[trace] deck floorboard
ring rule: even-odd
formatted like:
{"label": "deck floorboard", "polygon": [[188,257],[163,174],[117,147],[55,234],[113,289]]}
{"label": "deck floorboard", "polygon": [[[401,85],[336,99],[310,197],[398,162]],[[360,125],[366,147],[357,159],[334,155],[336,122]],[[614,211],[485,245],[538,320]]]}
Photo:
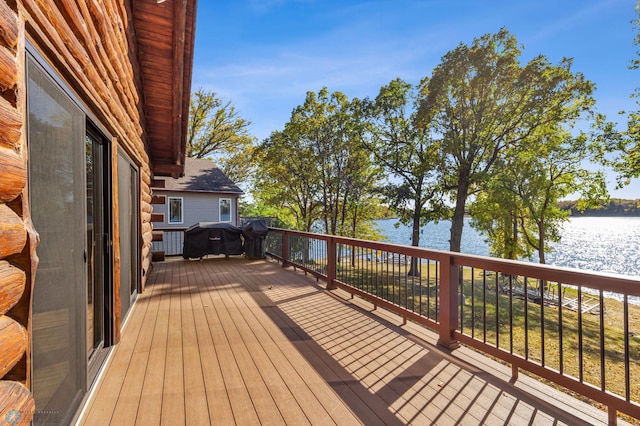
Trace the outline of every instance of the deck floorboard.
{"label": "deck floorboard", "polygon": [[132,308],[120,342],[112,351],[78,424],[95,425],[161,424],[182,425],[233,424],[335,424],[339,425],[372,424],[400,425],[405,424],[607,424],[607,414],[523,376],[514,385],[505,380],[510,369],[462,348],[450,353],[434,345],[437,335],[413,324],[401,325],[403,320],[339,290],[328,292],[314,279],[270,261],[215,257],[199,261],[171,260],[155,264],[144,292]]}

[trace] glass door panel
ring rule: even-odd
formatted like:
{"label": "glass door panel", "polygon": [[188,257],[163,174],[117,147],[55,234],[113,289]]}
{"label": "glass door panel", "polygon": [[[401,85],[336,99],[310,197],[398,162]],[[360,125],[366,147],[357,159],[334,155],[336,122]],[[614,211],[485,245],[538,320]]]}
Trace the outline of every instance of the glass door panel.
{"label": "glass door panel", "polygon": [[86,151],[86,182],[87,216],[87,245],[88,251],[87,266],[87,356],[91,360],[92,356],[104,346],[104,292],[105,284],[106,230],[104,217],[105,206],[104,150],[104,146],[100,138],[93,134],[88,132],[85,139]]}
{"label": "glass door panel", "polygon": [[33,420],[35,424],[68,424],[86,391],[87,379],[86,307],[87,277],[85,262],[86,251],[85,160],[84,146],[85,128],[85,115],[51,78],[30,58],[27,65],[28,82],[29,193],[32,219],[41,239],[37,250],[39,264],[35,278],[33,295],[32,358],[33,373],[32,384],[37,410]]}
{"label": "glass door panel", "polygon": [[124,319],[132,303],[136,296],[139,282],[140,264],[140,251],[138,239],[139,231],[139,207],[138,200],[139,194],[138,171],[123,153],[118,154],[118,195],[120,254],[120,300],[121,318]]}

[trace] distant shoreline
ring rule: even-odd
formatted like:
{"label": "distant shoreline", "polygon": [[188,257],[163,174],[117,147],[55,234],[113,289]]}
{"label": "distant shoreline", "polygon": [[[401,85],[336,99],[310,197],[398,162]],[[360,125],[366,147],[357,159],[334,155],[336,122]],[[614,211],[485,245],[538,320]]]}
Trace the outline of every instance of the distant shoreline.
{"label": "distant shoreline", "polygon": [[557,206],[562,210],[569,210],[572,217],[636,217],[640,216],[640,199],[631,200],[623,199],[610,199],[607,203],[603,203],[599,206],[594,208],[589,208],[581,212],[577,207],[577,201],[560,201]]}
{"label": "distant shoreline", "polygon": [[[570,217],[640,217],[640,199],[621,199],[612,198],[608,202],[604,203],[597,207],[585,209],[583,212],[577,208],[578,200],[562,200],[558,202],[558,206],[562,211],[570,211]],[[397,217],[393,217],[386,216],[374,220],[397,219]],[[464,217],[470,217],[468,214]],[[391,213],[390,209],[387,213]]]}

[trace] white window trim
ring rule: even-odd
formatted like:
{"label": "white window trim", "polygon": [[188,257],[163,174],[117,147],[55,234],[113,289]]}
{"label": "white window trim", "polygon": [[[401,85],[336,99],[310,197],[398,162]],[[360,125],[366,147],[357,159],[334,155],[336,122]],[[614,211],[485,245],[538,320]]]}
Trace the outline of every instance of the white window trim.
{"label": "white window trim", "polygon": [[[227,223],[228,222],[232,222],[233,214],[233,206],[232,199],[230,198],[220,198],[219,201],[219,221]],[[222,217],[222,202],[226,200],[229,204],[229,220],[223,220]]]}
{"label": "white window trim", "polygon": [[[183,197],[173,197],[169,196],[168,198],[167,196],[167,204],[168,208],[167,213],[167,223],[170,224],[183,224],[184,222],[184,202]],[[172,221],[171,218],[171,201],[173,200],[180,200],[180,221]]]}

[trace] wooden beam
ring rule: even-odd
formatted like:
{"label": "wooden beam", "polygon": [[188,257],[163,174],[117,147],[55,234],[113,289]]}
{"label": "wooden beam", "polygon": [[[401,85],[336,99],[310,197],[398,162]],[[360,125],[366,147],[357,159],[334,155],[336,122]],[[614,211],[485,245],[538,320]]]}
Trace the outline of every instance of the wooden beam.
{"label": "wooden beam", "polygon": [[[120,189],[119,184],[119,173],[123,173],[118,166],[119,155],[118,154],[118,139],[113,136],[111,146],[111,162],[114,166],[112,169],[112,179],[115,184],[112,187],[112,208],[113,256],[113,295],[111,305],[110,325],[113,331],[112,343],[118,343],[121,338],[121,305],[120,301],[121,275],[121,252],[120,229],[120,222],[129,220],[126,218],[120,218],[119,193]],[[126,187],[121,190],[126,191]]]}
{"label": "wooden beam", "polygon": [[14,87],[17,81],[17,67],[15,54],[7,48],[0,46],[0,90],[4,91]]}
{"label": "wooden beam", "polygon": [[10,48],[15,48],[18,42],[19,28],[17,17],[16,13],[11,9],[5,1],[0,1],[0,37]]}
{"label": "wooden beam", "polygon": [[172,124],[173,126],[172,141],[174,145],[174,162],[183,166],[185,161],[184,143],[182,131],[183,103],[184,82],[185,68],[184,62],[185,44],[185,32],[188,0],[174,0],[173,5],[174,9],[173,30],[173,105]]}
{"label": "wooden beam", "polygon": [[156,252],[152,252],[152,262],[157,262],[164,261],[165,259],[165,252],[163,251],[154,251]]}
{"label": "wooden beam", "polygon": [[163,179],[152,179],[150,185],[151,188],[165,188],[165,182],[167,182]]}
{"label": "wooden beam", "polygon": [[13,266],[5,261],[0,261],[0,315],[3,315],[19,302],[25,289],[26,281],[26,273],[20,269]]}
{"label": "wooden beam", "polygon": [[151,222],[164,222],[165,214],[163,213],[152,213],[151,216]]}
{"label": "wooden beam", "polygon": [[153,195],[151,200],[151,204],[156,205],[162,205],[166,204],[167,197],[164,195]]}
{"label": "wooden beam", "polygon": [[[13,150],[0,147],[0,202],[9,202],[16,198],[23,190],[26,184],[27,176],[27,172],[26,165],[23,159],[18,153]],[[2,128],[1,121],[0,128]]]}
{"label": "wooden beam", "polygon": [[180,176],[184,174],[184,165],[165,163],[153,163],[152,167],[154,175],[161,176]]}
{"label": "wooden beam", "polygon": [[10,208],[5,204],[0,204],[0,259],[5,258],[10,255],[16,254],[21,252],[27,241],[27,232],[23,220]]}
{"label": "wooden beam", "polygon": [[157,242],[163,241],[164,231],[152,231],[152,241],[159,241]]}
{"label": "wooden beam", "polygon": [[8,424],[29,424],[33,416],[35,409],[35,401],[29,390],[21,383],[13,381],[0,381],[0,418]]}
{"label": "wooden beam", "polygon": [[[22,117],[20,112],[4,98],[0,96],[0,147],[4,146],[5,147],[11,149],[17,146],[20,142],[22,122]],[[0,67],[0,73],[4,73],[5,71],[4,67]],[[0,157],[3,156],[0,152]]]}
{"label": "wooden beam", "polygon": [[27,348],[27,332],[24,327],[13,319],[7,316],[0,316],[0,336],[3,336],[0,340],[0,377],[2,377],[14,367],[23,356]]}

